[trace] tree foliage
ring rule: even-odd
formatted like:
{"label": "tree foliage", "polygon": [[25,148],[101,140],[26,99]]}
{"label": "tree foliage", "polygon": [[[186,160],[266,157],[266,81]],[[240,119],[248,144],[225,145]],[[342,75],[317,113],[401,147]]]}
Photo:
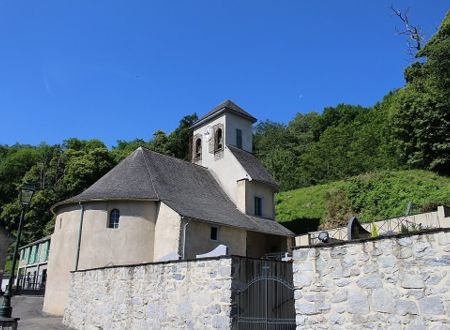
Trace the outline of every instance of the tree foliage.
{"label": "tree foliage", "polygon": [[74,138],[66,140],[60,145],[53,145],[41,144],[37,146],[19,145],[8,146],[4,145],[0,146],[0,224],[13,232],[17,229],[20,210],[18,198],[18,188],[25,182],[31,182],[36,183],[38,189],[27,211],[23,237],[24,242],[29,242],[52,232],[54,217],[50,209],[53,204],[78,194],[91,185],[110,170],[114,166],[137,148],[143,146],[159,152],[187,160],[189,140],[192,124],[198,117],[194,114],[183,118],[177,128],[167,136],[165,132],[157,130],[149,141],[138,139],[127,142],[120,139],[110,151],[100,140],[81,140]]}
{"label": "tree foliage", "polygon": [[397,145],[400,160],[409,167],[430,169],[445,174],[450,174],[450,11],[442,23],[438,31],[416,55],[421,60],[414,63],[405,70],[405,79],[407,83],[405,87],[398,91],[392,112],[393,138]]}
{"label": "tree foliage", "polygon": [[286,190],[343,179],[364,173],[382,170],[415,168],[431,170],[444,175],[450,175],[450,13],[448,13],[436,34],[417,53],[417,60],[404,70],[406,84],[403,88],[390,92],[375,106],[368,108],[345,104],[325,108],[321,114],[314,112],[298,114],[286,125],[267,121],[258,125],[255,131],[255,151],[264,164],[278,181],[282,190]]}

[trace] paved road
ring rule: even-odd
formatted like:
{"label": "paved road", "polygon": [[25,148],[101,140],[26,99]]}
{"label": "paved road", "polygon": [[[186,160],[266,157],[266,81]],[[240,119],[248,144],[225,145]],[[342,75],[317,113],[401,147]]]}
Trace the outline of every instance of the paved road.
{"label": "paved road", "polygon": [[18,325],[18,330],[38,330],[42,329],[57,330],[65,330],[70,329],[62,325],[61,318],[43,315],[42,310],[43,301],[43,297],[27,296],[14,296],[12,300],[13,312],[13,317],[19,317],[20,319]]}

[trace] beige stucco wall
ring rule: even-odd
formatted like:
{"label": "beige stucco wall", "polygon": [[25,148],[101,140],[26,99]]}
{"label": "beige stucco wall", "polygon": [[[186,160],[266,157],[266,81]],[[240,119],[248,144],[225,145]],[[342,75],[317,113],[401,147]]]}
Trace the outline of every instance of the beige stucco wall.
{"label": "beige stucco wall", "polygon": [[47,274],[46,293],[45,292],[43,311],[50,314],[59,315],[63,315],[65,304],[68,294],[70,277],[69,272],[74,269],[79,222],[80,220],[80,210],[78,206],[68,206],[59,209],[56,217],[55,228],[51,241]]}
{"label": "beige stucco wall", "polygon": [[262,217],[270,219],[274,219],[274,189],[267,185],[259,182],[253,181],[246,181],[246,213],[252,215],[256,214],[255,213],[254,197],[258,197],[262,198]]}
{"label": "beige stucco wall", "polygon": [[[156,203],[152,202],[107,202],[103,203],[92,203],[85,206],[85,210],[79,262],[79,269],[91,268],[112,265],[148,262],[153,260],[154,235],[156,218]],[[120,209],[120,221],[119,228],[115,229],[107,228],[109,213],[113,208]]]}
{"label": "beige stucco wall", "polygon": [[[242,229],[194,221],[190,221],[186,229],[186,259],[194,259],[199,254],[203,254],[209,252],[221,244],[228,246],[228,254],[244,256],[246,255],[246,232]],[[218,227],[218,240],[214,241],[210,239],[210,231],[211,226]]]}
{"label": "beige stucco wall", "polygon": [[[155,202],[125,202],[115,201],[113,202],[101,202],[85,203],[85,207],[78,269],[101,267],[109,265],[141,263],[153,261],[153,246],[157,207]],[[77,247],[80,218],[80,206],[71,206],[59,209],[57,214],[54,233],[52,237],[48,268],[48,276],[44,306],[44,312],[62,316],[67,299],[70,271],[74,270]],[[120,222],[118,230],[107,228],[108,212],[114,208],[120,209]]]}
{"label": "beige stucco wall", "polygon": [[268,253],[286,252],[289,251],[288,242],[289,238],[280,236],[270,235],[260,233],[252,232],[247,232],[247,242],[246,246],[247,250],[246,252],[248,257],[259,258]]}
{"label": "beige stucco wall", "polygon": [[180,233],[181,219],[180,215],[173,210],[165,204],[161,202],[158,207],[159,209],[155,229],[154,254],[153,260],[158,261],[162,257],[174,252],[180,254]]}
{"label": "beige stucco wall", "polygon": [[244,180],[240,180],[237,184],[236,192],[237,200],[237,206],[240,211],[247,214],[251,215],[255,215],[255,207],[254,198],[258,197],[262,198],[262,217],[270,219],[274,219],[274,194],[275,190],[271,186],[255,181]]}
{"label": "beige stucco wall", "polygon": [[236,207],[243,213],[247,213],[247,209],[246,194],[247,184],[248,180],[241,180],[237,182],[236,195]]}
{"label": "beige stucco wall", "polygon": [[250,121],[239,116],[235,115],[231,113],[226,113],[226,125],[225,129],[227,138],[226,143],[232,145],[237,146],[237,140],[236,129],[240,129],[242,132],[242,149],[252,153],[253,149],[253,143],[252,124]]}

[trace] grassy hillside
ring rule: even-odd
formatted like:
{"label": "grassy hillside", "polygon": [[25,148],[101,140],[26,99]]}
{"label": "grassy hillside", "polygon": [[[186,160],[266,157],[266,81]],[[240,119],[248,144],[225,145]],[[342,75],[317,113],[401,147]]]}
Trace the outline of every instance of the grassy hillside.
{"label": "grassy hillside", "polygon": [[433,208],[433,204],[450,204],[450,178],[439,176],[431,172],[420,170],[407,170],[403,171],[382,171],[353,177],[345,180],[288,191],[277,194],[276,199],[276,212],[277,220],[298,233],[314,230],[323,218],[325,214],[325,193],[341,189],[346,192],[348,202],[357,217],[363,221],[381,220],[404,214],[406,207],[410,200],[414,206],[413,212],[419,212],[426,209]]}

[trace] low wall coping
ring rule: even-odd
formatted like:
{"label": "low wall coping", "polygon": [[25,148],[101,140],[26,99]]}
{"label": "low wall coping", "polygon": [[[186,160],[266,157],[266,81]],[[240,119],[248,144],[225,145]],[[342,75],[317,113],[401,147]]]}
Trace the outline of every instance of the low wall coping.
{"label": "low wall coping", "polygon": [[[402,233],[371,238],[357,239],[337,242],[327,243],[323,243],[315,245],[301,246],[296,246],[293,250],[305,249],[318,248],[323,248],[339,246],[351,244],[355,244],[369,242],[382,240],[389,239],[397,239],[406,237],[417,236],[442,232],[450,232],[450,228],[436,228],[414,232],[408,233]],[[327,230],[322,230],[325,231]]]}
{"label": "low wall coping", "polygon": [[195,259],[189,259],[171,260],[154,262],[150,262],[131,264],[126,264],[114,265],[98,267],[69,271],[72,273],[78,273],[90,271],[107,269],[118,268],[127,268],[143,266],[150,265],[158,265],[171,264],[185,262],[206,261],[226,259],[230,259],[238,256],[227,255],[223,255],[225,256],[205,257],[207,258]]}
{"label": "low wall coping", "polygon": [[131,264],[125,264],[105,266],[100,267],[90,268],[83,269],[70,271],[70,273],[79,273],[97,270],[117,268],[129,268],[143,266],[152,265],[156,265],[173,264],[185,262],[198,262],[218,260],[233,259],[263,260],[269,262],[286,262],[282,261],[275,260],[265,259],[235,255],[224,255],[222,256],[209,257],[194,259],[196,258],[190,259],[170,260],[166,261],[150,262]]}

